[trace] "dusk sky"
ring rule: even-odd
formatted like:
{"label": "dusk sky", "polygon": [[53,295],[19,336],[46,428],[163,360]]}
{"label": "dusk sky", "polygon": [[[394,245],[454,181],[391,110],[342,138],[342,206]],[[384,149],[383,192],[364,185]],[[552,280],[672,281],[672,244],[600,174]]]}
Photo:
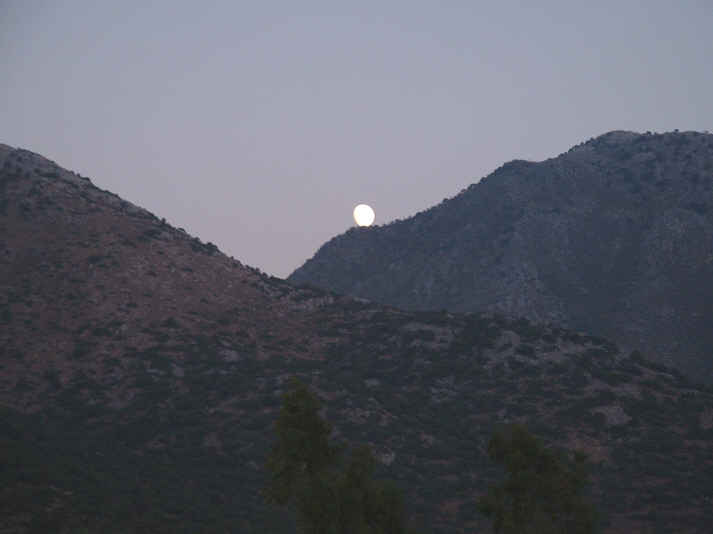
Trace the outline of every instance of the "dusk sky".
{"label": "dusk sky", "polygon": [[40,153],[197,236],[247,264],[284,278],[313,254],[322,243],[353,225],[352,208],[363,201],[375,208],[377,225],[412,215],[450,197],[511,159],[543,160],[590,138],[615,129],[642,131],[713,130],[713,0],[650,1],[388,2],[241,2],[0,0],[0,142]]}

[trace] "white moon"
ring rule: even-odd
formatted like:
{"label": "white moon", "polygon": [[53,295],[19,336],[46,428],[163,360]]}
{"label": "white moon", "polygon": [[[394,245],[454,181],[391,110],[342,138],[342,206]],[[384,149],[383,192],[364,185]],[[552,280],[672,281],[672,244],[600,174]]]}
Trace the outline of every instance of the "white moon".
{"label": "white moon", "polygon": [[363,227],[368,227],[374,222],[375,216],[374,210],[369,206],[365,204],[359,204],[354,208],[353,215],[355,221],[358,226]]}

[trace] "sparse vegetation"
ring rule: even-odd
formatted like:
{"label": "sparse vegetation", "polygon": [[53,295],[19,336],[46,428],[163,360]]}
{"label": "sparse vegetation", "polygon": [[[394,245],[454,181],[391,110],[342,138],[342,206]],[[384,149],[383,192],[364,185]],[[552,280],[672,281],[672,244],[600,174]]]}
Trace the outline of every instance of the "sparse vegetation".
{"label": "sparse vegetation", "polygon": [[[345,449],[321,472],[332,503],[348,502],[349,514],[325,514],[351,525],[363,524],[366,518],[387,517],[375,503],[388,503],[389,513],[399,509],[398,492],[378,481],[393,478],[403,490],[403,516],[436,534],[486,532],[488,520],[476,510],[477,496],[504,474],[487,456],[487,440],[500,425],[525,422],[547,450],[582,448],[589,454],[593,485],[588,496],[602,514],[602,526],[615,531],[636,521],[661,531],[689,534],[706,530],[713,520],[709,499],[713,477],[713,391],[686,381],[669,367],[653,365],[647,356],[628,358],[609,342],[560,328],[482,313],[406,312],[313,289],[296,288],[237,263],[211,248],[211,254],[194,251],[191,237],[86,182],[65,182],[65,173],[34,188],[31,217],[23,218],[18,209],[38,176],[7,180],[0,170],[3,199],[8,201],[0,260],[0,279],[4,285],[0,335],[2,376],[0,392],[0,531],[16,534],[33,532],[172,533],[295,533],[296,501],[285,510],[265,503],[258,491],[269,482],[266,466],[272,432],[291,375],[299,376],[324,403],[316,414],[333,425],[327,443],[368,443],[370,449]],[[517,233],[520,210],[511,209],[508,224]],[[500,174],[534,168],[534,163],[507,166]],[[452,274],[473,281],[474,273],[463,269]],[[23,153],[30,171],[39,157]],[[373,530],[386,521],[378,519],[365,525]],[[55,203],[38,209],[49,194]]]}

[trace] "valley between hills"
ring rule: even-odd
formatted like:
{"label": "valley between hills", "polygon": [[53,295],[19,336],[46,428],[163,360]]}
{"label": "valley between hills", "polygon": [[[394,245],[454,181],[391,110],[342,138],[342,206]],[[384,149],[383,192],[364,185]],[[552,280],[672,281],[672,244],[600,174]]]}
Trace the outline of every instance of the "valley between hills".
{"label": "valley between hills", "polygon": [[[3,534],[46,532],[245,532],[294,532],[290,514],[266,506],[258,493],[265,482],[264,462],[273,438],[273,426],[289,376],[298,375],[321,399],[337,440],[370,445],[378,460],[378,476],[393,479],[404,491],[410,521],[435,534],[488,532],[487,521],[476,512],[475,501],[500,474],[486,456],[486,442],[498,425],[519,421],[550,445],[582,450],[589,455],[592,479],[591,500],[599,509],[602,533],[708,532],[713,515],[713,390],[690,377],[693,369],[706,369],[698,355],[694,366],[620,346],[571,323],[566,328],[547,315],[529,319],[515,315],[519,308],[472,310],[422,309],[410,302],[401,309],[375,299],[350,296],[304,283],[295,273],[290,282],[265,275],[110,192],[95,187],[91,181],[29,151],[0,145],[0,448],[2,452],[0,530]],[[347,233],[314,257],[317,263],[334,247],[353,239],[371,247],[390,232],[415,231],[402,222],[390,226]],[[423,227],[448,218],[442,207],[415,218]],[[527,220],[510,224],[517,235]],[[486,179],[497,189],[500,173]],[[331,263],[324,272],[335,273],[339,266]],[[690,141],[701,148],[709,139]],[[505,170],[526,166],[515,162]]]}

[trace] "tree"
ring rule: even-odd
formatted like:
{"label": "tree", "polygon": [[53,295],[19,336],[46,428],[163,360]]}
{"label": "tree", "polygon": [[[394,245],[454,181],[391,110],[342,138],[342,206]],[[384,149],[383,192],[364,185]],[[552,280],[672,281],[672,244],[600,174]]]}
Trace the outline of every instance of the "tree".
{"label": "tree", "polygon": [[590,534],[594,532],[595,518],[594,510],[582,494],[588,482],[585,455],[579,452],[569,455],[545,448],[539,440],[520,425],[510,425],[496,432],[488,443],[488,453],[491,459],[504,467],[506,472],[505,481],[498,485],[491,485],[487,493],[478,500],[478,509],[493,521],[495,534]]}
{"label": "tree", "polygon": [[277,440],[267,461],[267,469],[271,476],[270,481],[264,492],[267,502],[284,506],[304,484],[316,478],[334,463],[339,454],[339,448],[329,442],[331,426],[319,416],[320,402],[307,388],[303,383],[293,378],[290,383],[291,391],[283,395],[283,403],[275,426]]}
{"label": "tree", "polygon": [[331,425],[319,416],[320,402],[301,381],[292,378],[289,391],[283,395],[283,403],[275,426],[277,438],[266,464],[269,479],[263,493],[269,503],[284,506],[295,506],[299,531],[304,534],[406,534],[405,517],[401,492],[390,483],[373,479],[375,460],[369,448],[364,446],[352,449],[348,463],[342,457],[343,447],[330,442]]}

